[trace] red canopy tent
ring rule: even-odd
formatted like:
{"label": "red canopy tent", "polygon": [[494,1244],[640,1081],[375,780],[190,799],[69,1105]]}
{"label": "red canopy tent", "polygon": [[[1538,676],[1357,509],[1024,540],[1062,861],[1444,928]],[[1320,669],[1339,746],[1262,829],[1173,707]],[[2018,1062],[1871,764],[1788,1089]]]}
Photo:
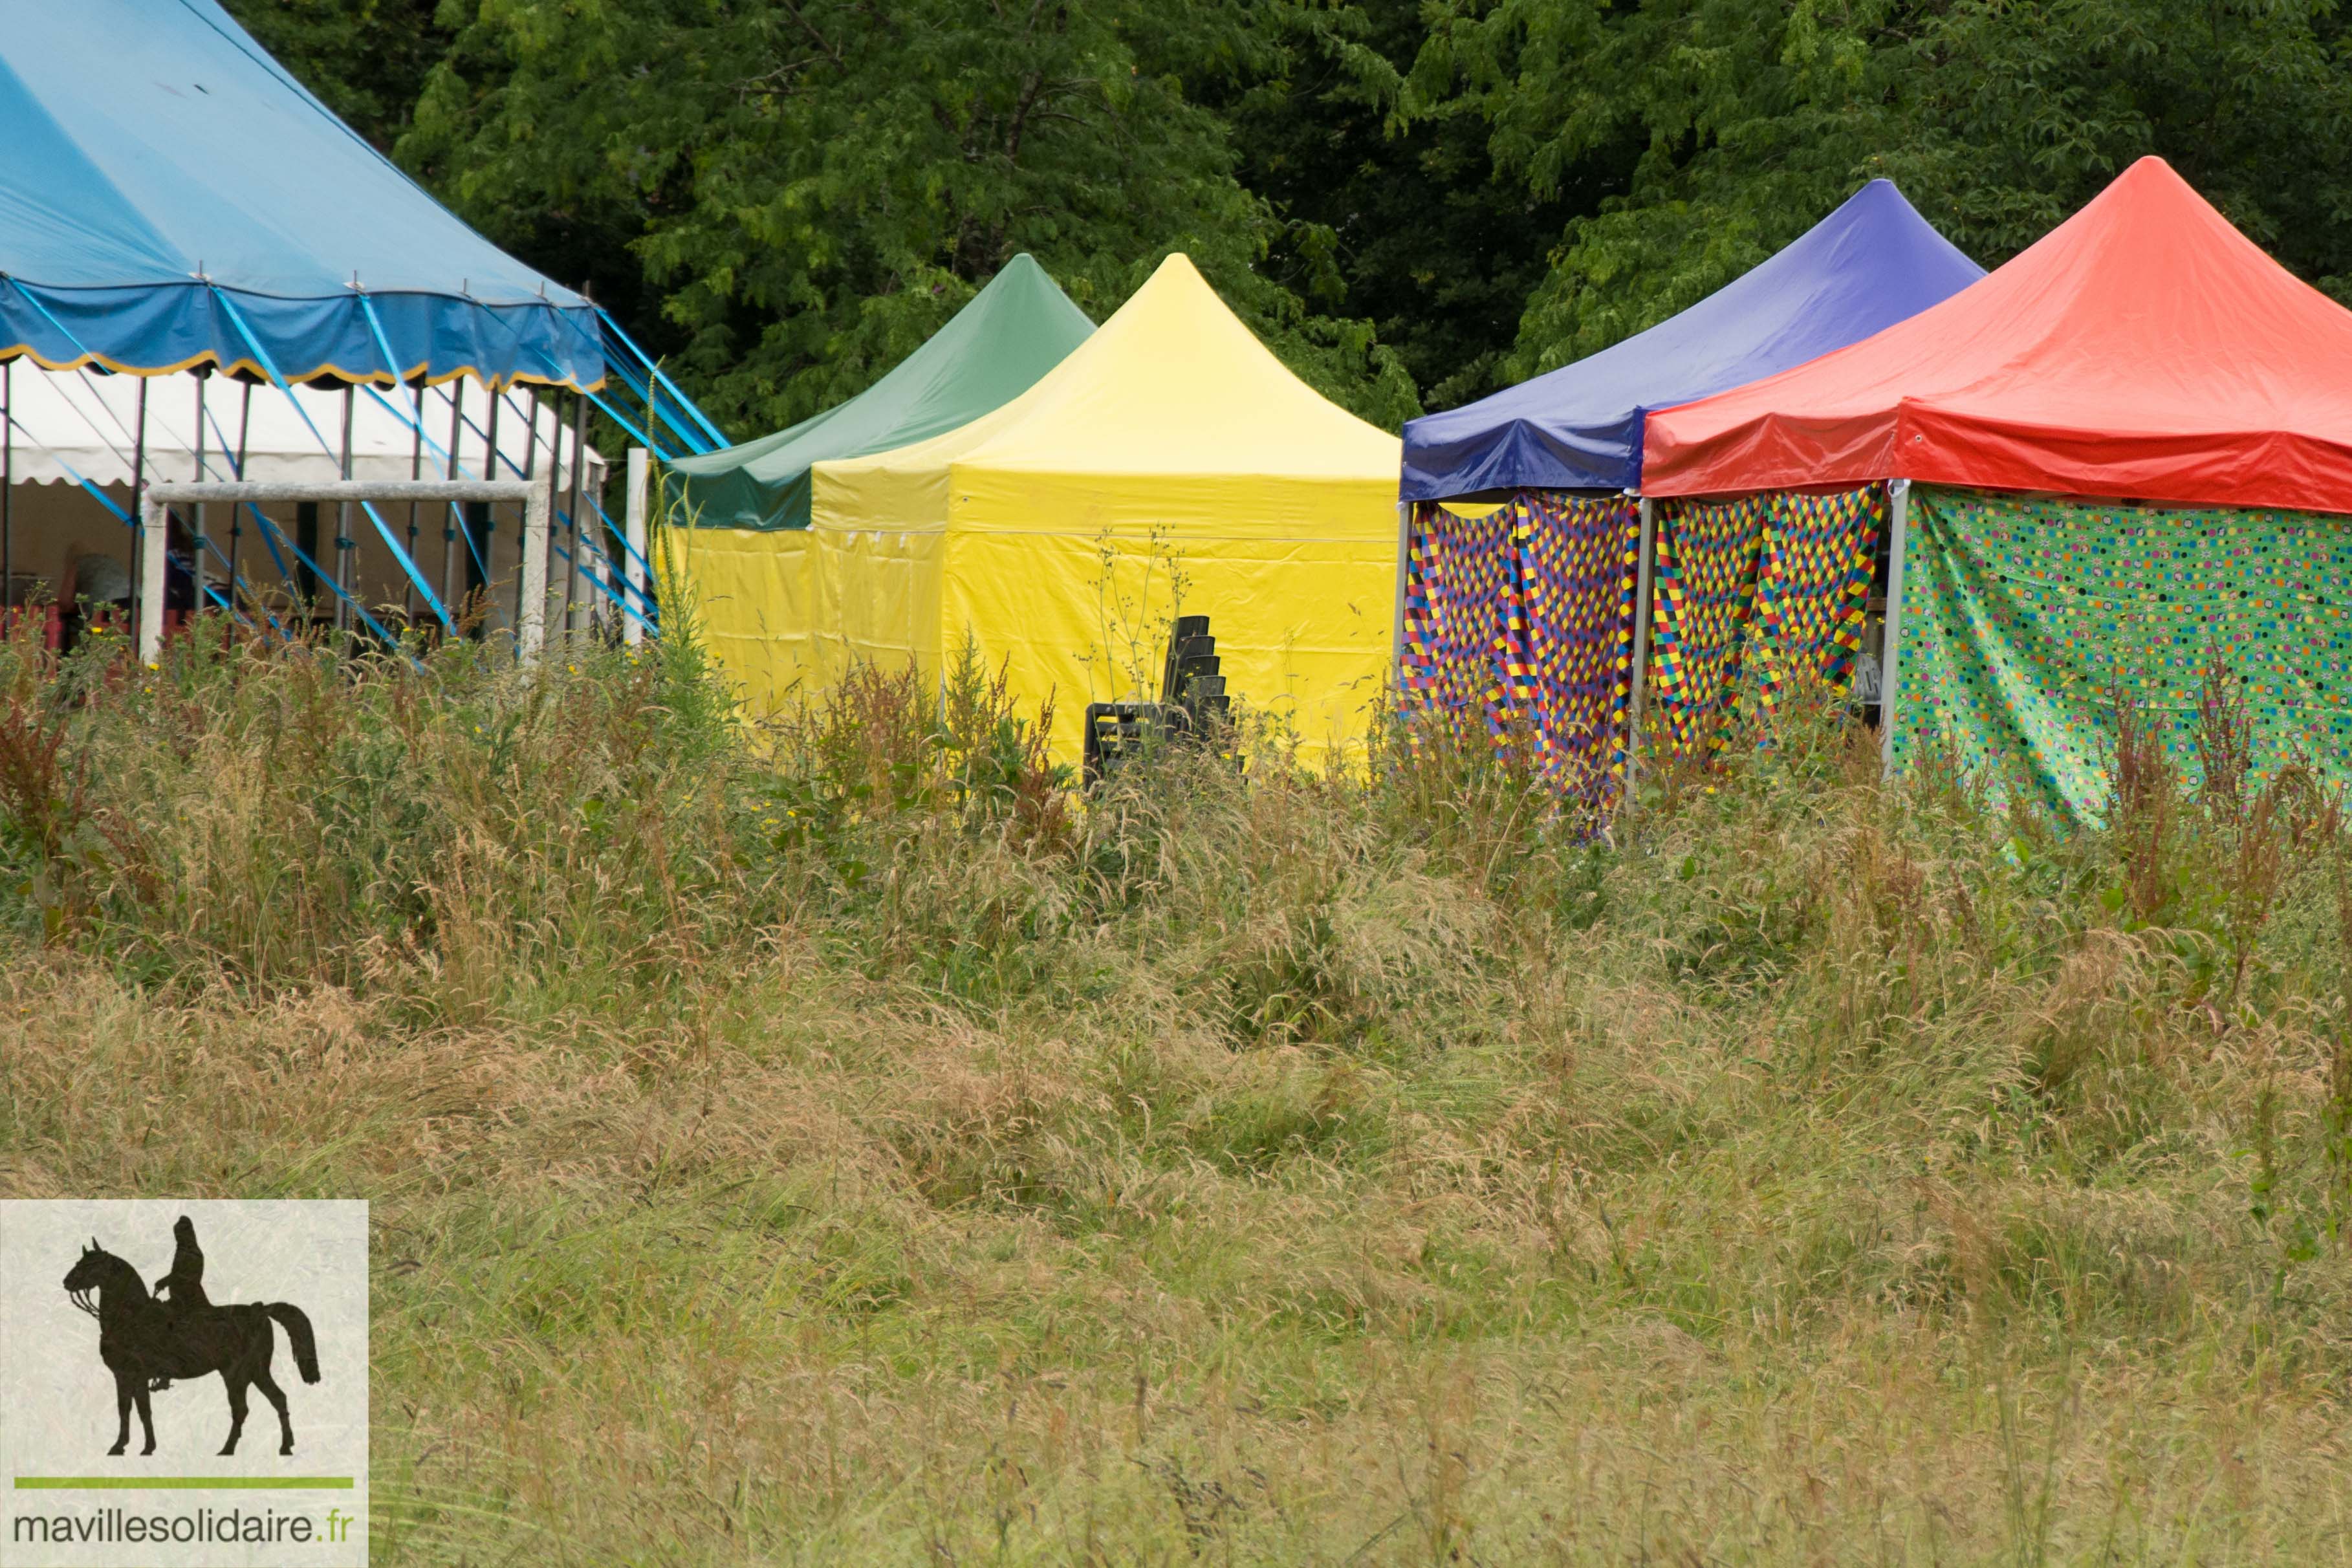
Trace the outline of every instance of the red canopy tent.
{"label": "red canopy tent", "polygon": [[1643,494],[1678,496],[1859,484],[1896,478],[1974,489],[2042,491],[2219,506],[2352,512],[2352,313],[2286,272],[2204,200],[2160,158],[2142,158],[2075,216],[2009,263],[1947,300],[1859,342],[1758,383],[1647,416]]}

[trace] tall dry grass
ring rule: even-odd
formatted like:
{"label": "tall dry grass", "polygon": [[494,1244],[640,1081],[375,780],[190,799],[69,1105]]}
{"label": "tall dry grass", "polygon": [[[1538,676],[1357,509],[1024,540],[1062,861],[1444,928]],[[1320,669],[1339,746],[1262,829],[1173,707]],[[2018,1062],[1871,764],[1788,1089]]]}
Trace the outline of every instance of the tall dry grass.
{"label": "tall dry grass", "polygon": [[290,657],[196,637],[146,671],[100,647],[61,667],[13,644],[0,666],[0,1194],[364,1195],[373,1200],[379,1562],[2314,1563],[2352,1558],[2344,1426],[2352,1160],[2345,826],[2320,790],[2235,767],[2229,692],[2218,688],[2193,783],[2146,750],[2121,757],[2113,826],[2063,837],[1948,766],[1884,790],[1868,741],[1802,714],[1731,766],[1651,779],[1602,839],[1476,739],[1386,735],[1354,773],[1317,778],[1245,738],[1248,768],[1178,753],[1075,796],[982,668],[966,667],[948,700],[877,671],[758,737],[744,736],[688,643],[636,658],[587,650],[530,681],[465,647],[407,667],[329,649]]}

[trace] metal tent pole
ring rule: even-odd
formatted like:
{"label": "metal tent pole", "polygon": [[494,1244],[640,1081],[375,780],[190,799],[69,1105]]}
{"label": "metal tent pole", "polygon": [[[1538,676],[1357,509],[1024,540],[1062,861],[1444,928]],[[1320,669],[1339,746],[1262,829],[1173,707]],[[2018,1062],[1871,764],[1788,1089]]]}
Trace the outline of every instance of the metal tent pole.
{"label": "metal tent pole", "polygon": [[633,647],[642,643],[644,632],[643,617],[646,605],[644,563],[646,558],[646,519],[650,477],[650,454],[644,447],[630,447],[626,452],[625,518],[626,552],[625,605],[638,611],[637,616],[622,615],[623,643]]}
{"label": "metal tent pole", "polygon": [[[446,509],[444,520],[444,551],[441,594],[445,605],[454,601],[459,510],[453,502]],[[451,383],[452,407],[447,460],[447,478],[454,482],[460,477],[460,446],[463,433],[462,403],[465,380],[461,374]]]}
{"label": "metal tent pole", "polygon": [[168,502],[143,494],[138,516],[143,546],[141,552],[138,602],[135,612],[136,655],[142,663],[155,663],[160,656],[162,639]]}
{"label": "metal tent pole", "polygon": [[[144,453],[147,426],[149,386],[148,379],[142,375],[139,380],[136,403],[132,489],[131,514],[134,520],[143,518],[142,505],[145,491],[145,470]],[[133,617],[144,613],[141,598],[146,578],[144,550],[149,531],[142,525],[133,534],[132,557]]]}
{"label": "metal tent pole", "polygon": [[[356,542],[352,531],[352,502],[345,500],[338,503],[334,581],[341,591],[336,595],[335,622],[338,630],[348,630],[351,624],[350,607],[357,588]],[[347,483],[353,478],[352,449],[355,387],[347,382],[343,400],[340,474]]]}
{"label": "metal tent pole", "polygon": [[565,575],[563,624],[567,634],[580,630],[581,603],[582,553],[589,534],[580,524],[584,487],[584,437],[587,404],[585,395],[575,390],[572,426],[571,460],[567,489],[569,506],[565,530],[568,544]]}
{"label": "metal tent pole", "polygon": [[[477,503],[465,509],[469,548],[462,563],[469,580],[478,574],[478,587],[485,602],[485,626],[488,623],[487,605],[492,595],[491,565],[496,509],[489,503]],[[500,418],[506,401],[503,396],[492,396],[486,426],[485,479],[498,479],[501,458]]]}
{"label": "metal tent pole", "polygon": [[1898,679],[1910,480],[1898,478],[1888,481],[1891,529],[1888,595],[1883,629],[1883,654],[1881,663],[1880,713],[1883,774],[1892,777],[1895,709],[1899,688]]}
{"label": "metal tent pole", "polygon": [[548,588],[548,560],[553,495],[552,480],[546,488],[533,486],[527,494],[522,531],[517,629],[518,661],[526,668],[537,665],[543,647]]}
{"label": "metal tent pole", "polygon": [[13,561],[13,359],[0,362],[0,598],[4,598],[11,608],[15,607]]}
{"label": "metal tent pole", "polygon": [[1627,746],[1629,783],[1639,765],[1650,647],[1654,574],[1656,531],[1654,501],[1645,497],[1640,500],[1640,522],[1629,701]]}
{"label": "metal tent pole", "polygon": [[[423,480],[423,425],[425,411],[425,371],[420,368],[417,378],[415,416],[412,432],[412,480]],[[420,528],[420,510],[418,503],[412,501],[409,506],[406,541],[410,560],[416,560]],[[415,582],[404,577],[403,587],[403,611],[404,619],[413,621],[415,616],[416,600]]]}
{"label": "metal tent pole", "polygon": [[[535,396],[526,388],[517,387],[522,398],[522,413],[527,427],[521,478],[528,483],[536,477],[536,454],[538,439],[538,405]],[[522,570],[527,570],[528,561],[521,561],[519,565],[515,623],[520,628],[525,611],[525,589],[521,582]],[[544,594],[544,574],[542,566],[541,591]],[[551,508],[552,492],[551,488],[549,494]],[[544,607],[541,604],[542,626]]]}
{"label": "metal tent pole", "polygon": [[[252,384],[243,383],[239,436],[233,476],[241,480],[244,477],[248,444]],[[241,512],[232,505],[228,569],[232,586],[236,581],[238,554],[242,533]]]}
{"label": "metal tent pole", "polygon": [[[199,500],[193,504],[192,587],[191,617],[205,608],[205,577],[206,538],[206,510],[205,501]],[[208,478],[205,469],[205,407],[208,375],[200,366],[195,373],[195,437],[194,453],[195,479],[200,483]]]}

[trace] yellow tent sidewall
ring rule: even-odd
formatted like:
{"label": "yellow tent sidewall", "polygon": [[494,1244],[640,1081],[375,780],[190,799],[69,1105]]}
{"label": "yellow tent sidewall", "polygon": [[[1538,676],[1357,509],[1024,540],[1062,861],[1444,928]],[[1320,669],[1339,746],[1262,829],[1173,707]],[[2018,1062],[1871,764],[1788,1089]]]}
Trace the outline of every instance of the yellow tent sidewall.
{"label": "yellow tent sidewall", "polygon": [[755,531],[664,527],[656,532],[655,560],[666,606],[681,606],[690,618],[704,647],[752,718],[766,717],[820,689],[831,679],[821,639],[816,549],[808,531]]}
{"label": "yellow tent sidewall", "polygon": [[954,531],[947,536],[942,605],[942,647],[952,655],[968,627],[989,671],[1004,668],[1010,692],[1026,715],[1053,701],[1052,748],[1057,759],[1074,763],[1082,752],[1084,710],[1089,701],[1158,697],[1169,630],[1176,614],[1207,615],[1228,690],[1248,710],[1269,717],[1297,736],[1303,762],[1331,766],[1363,737],[1385,679],[1391,644],[1394,546],[1346,538],[1090,538],[1071,533]]}

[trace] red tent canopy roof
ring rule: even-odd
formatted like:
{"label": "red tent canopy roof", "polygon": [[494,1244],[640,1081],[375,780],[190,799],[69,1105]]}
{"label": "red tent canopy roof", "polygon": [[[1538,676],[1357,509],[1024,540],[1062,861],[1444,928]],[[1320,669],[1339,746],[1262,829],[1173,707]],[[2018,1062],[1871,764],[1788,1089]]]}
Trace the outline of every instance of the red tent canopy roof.
{"label": "red tent canopy roof", "polygon": [[2137,498],[2187,503],[2352,512],[2352,313],[2299,280],[2244,237],[2159,158],[2142,158],[2074,216],[2005,266],[1947,300],[1867,339],[1770,378],[1648,416],[1643,489],[1652,496],[1706,494],[1904,479],[1960,486]]}

